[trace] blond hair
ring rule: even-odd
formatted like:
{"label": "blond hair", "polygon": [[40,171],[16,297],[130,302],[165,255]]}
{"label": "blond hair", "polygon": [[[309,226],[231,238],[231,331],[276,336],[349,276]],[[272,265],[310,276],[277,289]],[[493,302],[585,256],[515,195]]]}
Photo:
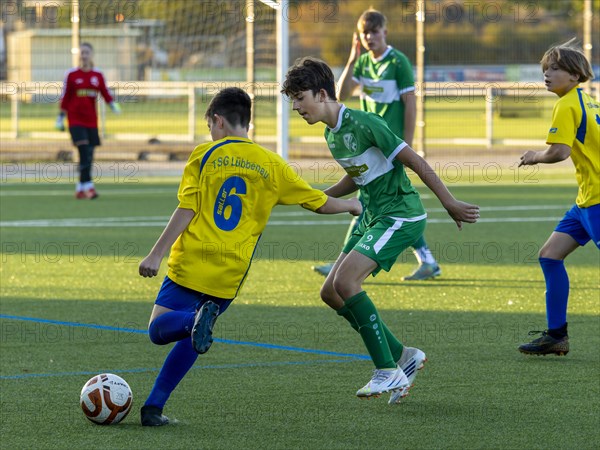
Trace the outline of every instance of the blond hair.
{"label": "blond hair", "polygon": [[359,18],[357,24],[357,28],[361,33],[365,31],[372,31],[378,29],[385,29],[387,22],[386,16],[380,12],[372,8],[370,8],[363,12]]}
{"label": "blond hair", "polygon": [[577,38],[573,38],[566,42],[550,47],[546,52],[540,62],[544,72],[551,64],[555,64],[561,69],[573,75],[578,75],[578,81],[582,83],[594,78],[594,74],[591,66],[577,42]]}

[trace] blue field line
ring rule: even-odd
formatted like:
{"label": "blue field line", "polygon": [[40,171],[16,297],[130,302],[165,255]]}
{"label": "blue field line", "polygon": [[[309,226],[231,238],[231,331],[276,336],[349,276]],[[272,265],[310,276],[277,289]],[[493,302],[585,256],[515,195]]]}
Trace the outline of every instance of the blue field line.
{"label": "blue field line", "polygon": [[[239,345],[250,346],[269,349],[305,353],[365,360],[370,360],[369,356],[360,354],[344,353],[322,350],[280,345],[265,343],[214,338],[216,342],[233,345]],[[77,322],[60,321],[48,319],[20,316],[0,314],[0,319],[26,321],[51,324],[62,326],[80,327],[105,330],[119,332],[142,334],[148,334],[147,329],[140,329],[116,327],[96,324],[81,323]]]}
{"label": "blue field line", "polygon": [[[335,363],[345,363],[352,362],[354,359],[331,359],[327,360],[297,361],[264,362],[258,363],[225,364],[221,365],[204,365],[206,366],[196,365],[191,369],[212,370],[221,370],[245,368],[260,368],[281,366],[304,365],[326,364]],[[28,374],[0,376],[0,380],[16,380],[36,378],[60,377],[69,376],[93,376],[102,373],[124,374],[131,373],[137,373],[158,372],[162,368],[133,368],[131,369],[118,369],[72,372]]]}

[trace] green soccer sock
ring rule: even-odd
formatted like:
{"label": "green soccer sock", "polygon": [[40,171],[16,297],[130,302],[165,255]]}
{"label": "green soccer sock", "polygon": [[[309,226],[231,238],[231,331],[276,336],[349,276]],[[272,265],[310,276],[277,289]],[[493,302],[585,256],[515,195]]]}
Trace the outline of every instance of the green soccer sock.
{"label": "green soccer sock", "polygon": [[421,235],[419,238],[412,246],[414,249],[418,249],[427,246],[426,242],[423,236]]}
{"label": "green soccer sock", "polygon": [[[389,329],[386,325],[385,322],[381,321],[382,328],[384,332],[386,338],[394,361],[399,361],[403,351],[403,345]],[[359,327],[352,313],[345,304],[341,309],[337,310],[337,314],[345,318],[350,324],[352,328],[358,332],[359,331]]]}
{"label": "green soccer sock", "polygon": [[395,368],[396,364],[387,341],[379,314],[375,306],[364,290],[363,291],[346,300],[345,305],[353,316],[359,332],[376,368],[380,369],[389,368]]}

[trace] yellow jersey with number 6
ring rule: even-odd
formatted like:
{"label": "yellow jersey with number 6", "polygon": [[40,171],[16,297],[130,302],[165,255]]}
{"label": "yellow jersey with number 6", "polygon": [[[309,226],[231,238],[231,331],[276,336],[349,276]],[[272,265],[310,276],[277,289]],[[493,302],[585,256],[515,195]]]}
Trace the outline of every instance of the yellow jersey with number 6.
{"label": "yellow jersey with number 6", "polygon": [[197,146],[192,153],[185,167],[178,193],[179,208],[192,210],[196,213],[187,228],[178,238],[172,247],[168,262],[168,277],[179,285],[220,298],[231,299],[237,295],[247,275],[257,244],[274,206],[278,204],[286,205],[297,204],[314,211],[326,204],[327,196],[321,191],[313,188],[305,181],[278,155],[245,138],[228,137],[221,140]]}

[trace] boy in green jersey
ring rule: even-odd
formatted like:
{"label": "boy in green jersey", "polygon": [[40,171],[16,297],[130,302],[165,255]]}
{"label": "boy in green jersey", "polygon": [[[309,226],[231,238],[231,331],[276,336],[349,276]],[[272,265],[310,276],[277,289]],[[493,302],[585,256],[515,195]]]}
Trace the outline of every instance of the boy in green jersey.
{"label": "boy in green jersey", "polygon": [[[354,33],[352,47],[347,64],[339,80],[339,100],[343,101],[350,97],[356,88],[360,87],[360,106],[362,110],[378,114],[383,117],[391,131],[412,147],[416,117],[416,106],[413,70],[408,58],[401,52],[386,43],[387,31],[386,27],[387,19],[381,12],[370,8],[360,16],[357,23],[358,34]],[[423,235],[419,237],[411,246],[420,266],[409,276],[403,277],[404,281],[431,279],[442,274],[438,263],[428,247]],[[333,263],[314,267],[315,271],[326,276],[333,266]],[[354,218],[350,226],[346,238],[346,243],[356,228],[360,218]],[[361,44],[369,52],[361,54]]]}
{"label": "boy in green jersey", "polygon": [[[400,253],[414,243],[425,229],[426,215],[418,193],[411,184],[403,166],[411,168],[438,198],[460,229],[463,222],[474,223],[479,217],[479,207],[455,199],[427,162],[391,131],[385,121],[379,115],[363,111],[349,109],[337,101],[333,73],[327,64],[317,59],[308,57],[297,60],[287,73],[282,92],[292,99],[294,108],[309,125],[321,122],[327,125],[325,138],[332,155],[347,172],[343,178],[324,192],[333,197],[341,197],[359,190],[364,209],[363,218],[342,251],[321,289],[321,297],[325,303],[342,315],[361,336],[376,368],[372,379],[356,393],[360,397],[378,396],[385,392],[392,392],[390,402],[396,402],[407,393],[411,383],[403,369],[403,346],[382,321],[376,308],[361,286],[369,274],[375,275],[382,269],[389,271]],[[411,367],[416,365],[413,357]]]}

